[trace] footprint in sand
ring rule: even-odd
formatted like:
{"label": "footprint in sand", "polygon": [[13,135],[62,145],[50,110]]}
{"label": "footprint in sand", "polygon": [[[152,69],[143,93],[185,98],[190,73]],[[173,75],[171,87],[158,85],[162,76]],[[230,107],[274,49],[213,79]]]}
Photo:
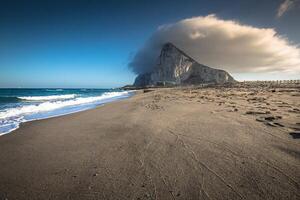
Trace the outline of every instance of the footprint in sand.
{"label": "footprint in sand", "polygon": [[293,138],[294,139],[300,139],[300,131],[293,131],[289,133]]}

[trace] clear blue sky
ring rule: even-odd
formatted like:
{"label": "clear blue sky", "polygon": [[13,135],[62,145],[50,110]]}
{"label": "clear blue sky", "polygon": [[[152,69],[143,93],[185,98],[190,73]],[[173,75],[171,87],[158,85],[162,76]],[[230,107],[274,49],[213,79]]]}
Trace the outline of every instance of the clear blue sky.
{"label": "clear blue sky", "polygon": [[99,88],[116,87],[132,83],[135,76],[127,66],[134,53],[139,49],[159,25],[175,22],[184,18],[214,13],[225,19],[233,19],[251,25],[259,27],[272,27],[295,43],[300,43],[300,35],[299,10],[291,11],[279,19],[276,18],[277,9],[283,0],[246,0],[242,1],[238,0],[219,1],[203,0],[166,1],[160,0],[145,1],[141,0],[115,0],[105,1],[97,0],[7,0],[0,3],[0,87],[92,87]]}

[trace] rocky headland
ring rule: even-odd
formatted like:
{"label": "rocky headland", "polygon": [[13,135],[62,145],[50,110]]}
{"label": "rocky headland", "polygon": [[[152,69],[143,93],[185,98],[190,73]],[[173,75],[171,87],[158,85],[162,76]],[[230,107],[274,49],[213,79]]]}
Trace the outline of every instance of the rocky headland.
{"label": "rocky headland", "polygon": [[173,44],[171,43],[167,43],[162,46],[161,52],[157,60],[157,64],[153,67],[152,71],[143,74],[139,74],[136,79],[134,83],[134,87],[157,86],[178,86],[187,85],[210,84],[217,84],[232,83],[236,82],[232,76],[227,72],[223,70],[217,69],[212,68],[201,64],[196,61],[188,55]]}

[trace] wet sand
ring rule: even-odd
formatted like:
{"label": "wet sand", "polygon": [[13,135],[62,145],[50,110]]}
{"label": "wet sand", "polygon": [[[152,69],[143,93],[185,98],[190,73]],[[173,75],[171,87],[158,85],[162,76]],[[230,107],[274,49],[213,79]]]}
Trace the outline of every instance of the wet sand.
{"label": "wet sand", "polygon": [[176,89],[158,89],[145,93],[140,92],[132,98],[107,104],[95,109],[64,116],[22,124],[21,128],[9,134],[0,137],[0,199],[148,199],[300,199],[300,94],[299,89],[231,88],[190,88]]}

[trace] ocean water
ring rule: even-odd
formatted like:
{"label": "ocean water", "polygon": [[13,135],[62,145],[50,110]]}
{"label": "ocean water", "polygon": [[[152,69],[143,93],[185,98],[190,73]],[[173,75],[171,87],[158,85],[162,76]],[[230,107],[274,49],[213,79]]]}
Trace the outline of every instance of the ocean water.
{"label": "ocean water", "polygon": [[8,133],[18,128],[21,123],[29,121],[48,118],[56,116],[64,115],[85,110],[90,109],[102,104],[130,97],[135,93],[132,91],[124,91],[117,89],[0,89],[0,135]]}

